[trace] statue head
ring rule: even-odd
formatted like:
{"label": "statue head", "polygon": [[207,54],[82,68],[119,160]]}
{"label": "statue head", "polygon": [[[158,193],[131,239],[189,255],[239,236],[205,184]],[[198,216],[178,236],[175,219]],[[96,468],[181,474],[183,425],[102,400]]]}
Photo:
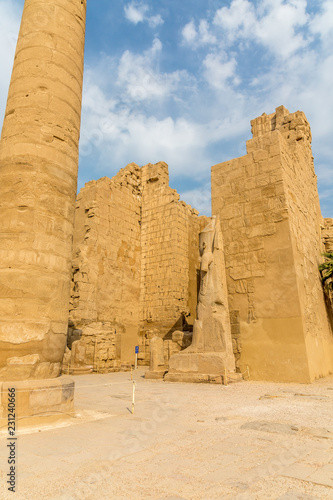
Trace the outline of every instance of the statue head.
{"label": "statue head", "polygon": [[215,236],[216,216],[212,217],[210,222],[201,232],[199,236],[199,246],[200,256],[202,257],[204,253],[213,251],[214,237]]}

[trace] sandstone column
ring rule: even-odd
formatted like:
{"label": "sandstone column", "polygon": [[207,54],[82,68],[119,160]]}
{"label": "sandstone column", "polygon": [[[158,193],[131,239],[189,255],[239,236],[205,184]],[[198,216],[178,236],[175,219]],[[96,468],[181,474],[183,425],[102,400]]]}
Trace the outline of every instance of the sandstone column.
{"label": "sandstone column", "polygon": [[86,0],[25,0],[24,8],[15,57],[0,146],[0,380],[46,379],[59,376],[66,340],[70,283],[72,235],[77,179],[85,31]]}

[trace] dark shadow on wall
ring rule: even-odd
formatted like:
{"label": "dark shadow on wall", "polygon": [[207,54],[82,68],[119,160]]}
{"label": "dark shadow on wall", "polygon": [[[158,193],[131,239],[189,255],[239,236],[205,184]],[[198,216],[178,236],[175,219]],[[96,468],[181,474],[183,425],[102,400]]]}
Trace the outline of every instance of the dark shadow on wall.
{"label": "dark shadow on wall", "polygon": [[189,324],[187,320],[187,318],[190,316],[184,312],[164,336],[162,340],[172,340],[172,333],[175,331],[180,331],[187,332],[191,333],[193,330],[193,325]]}
{"label": "dark shadow on wall", "polygon": [[333,289],[330,296],[328,296],[328,294],[324,292],[325,302],[326,309],[329,319],[331,325],[332,335],[333,333]]}

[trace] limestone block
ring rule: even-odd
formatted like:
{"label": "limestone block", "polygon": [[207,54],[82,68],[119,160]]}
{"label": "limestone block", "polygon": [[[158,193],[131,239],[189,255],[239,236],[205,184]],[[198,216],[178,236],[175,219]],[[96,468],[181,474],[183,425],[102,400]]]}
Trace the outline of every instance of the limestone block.
{"label": "limestone block", "polygon": [[151,339],[150,344],[150,371],[156,371],[163,370],[165,369],[164,356],[164,352],[163,339],[159,337],[155,337]]}
{"label": "limestone block", "polygon": [[165,358],[163,338],[159,337],[155,337],[150,340],[150,366],[149,370],[145,374],[145,379],[162,379],[166,371],[165,362]]}
{"label": "limestone block", "polygon": [[[168,372],[163,379],[169,382],[193,383],[202,383],[219,384],[223,384],[223,375],[214,375],[204,374],[197,372],[189,372],[185,373],[181,372]],[[233,374],[234,378],[236,374]]]}
{"label": "limestone block", "polygon": [[172,356],[169,361],[169,373],[177,372],[180,373],[185,373],[216,374],[223,374],[227,368],[223,354],[211,352],[209,353],[190,353],[182,352]]}
{"label": "limestone block", "polygon": [[80,341],[74,341],[72,345],[71,356],[71,363],[72,365],[83,366],[85,362],[86,352],[86,348],[84,344]]}
{"label": "limestone block", "polygon": [[19,422],[20,427],[28,425],[36,425],[45,422],[49,423],[53,421],[70,417],[74,414],[74,382],[68,377],[63,376],[53,379],[41,380],[10,381],[1,383],[1,399],[0,410],[7,410],[3,412],[7,415],[8,393],[8,388],[15,389],[15,394],[16,418]]}

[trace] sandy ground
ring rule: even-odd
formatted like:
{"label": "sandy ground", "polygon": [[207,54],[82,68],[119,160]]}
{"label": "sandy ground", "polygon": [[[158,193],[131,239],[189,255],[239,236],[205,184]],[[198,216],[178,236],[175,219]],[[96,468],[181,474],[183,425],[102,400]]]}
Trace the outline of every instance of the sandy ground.
{"label": "sandy ground", "polygon": [[135,413],[131,414],[132,385],[130,372],[104,375],[88,375],[74,377],[76,385],[76,414],[52,428],[43,427],[19,430],[17,445],[18,463],[18,476],[16,493],[8,492],[6,481],[8,469],[5,430],[0,435],[1,458],[0,475],[0,499],[30,500],[39,499],[73,500],[84,499],[154,499],[158,500],[205,499],[286,499],[333,499],[333,376],[310,385],[243,382],[227,386],[217,385],[169,383],[143,380],[143,370],[139,369],[134,376],[136,383],[136,398]]}

